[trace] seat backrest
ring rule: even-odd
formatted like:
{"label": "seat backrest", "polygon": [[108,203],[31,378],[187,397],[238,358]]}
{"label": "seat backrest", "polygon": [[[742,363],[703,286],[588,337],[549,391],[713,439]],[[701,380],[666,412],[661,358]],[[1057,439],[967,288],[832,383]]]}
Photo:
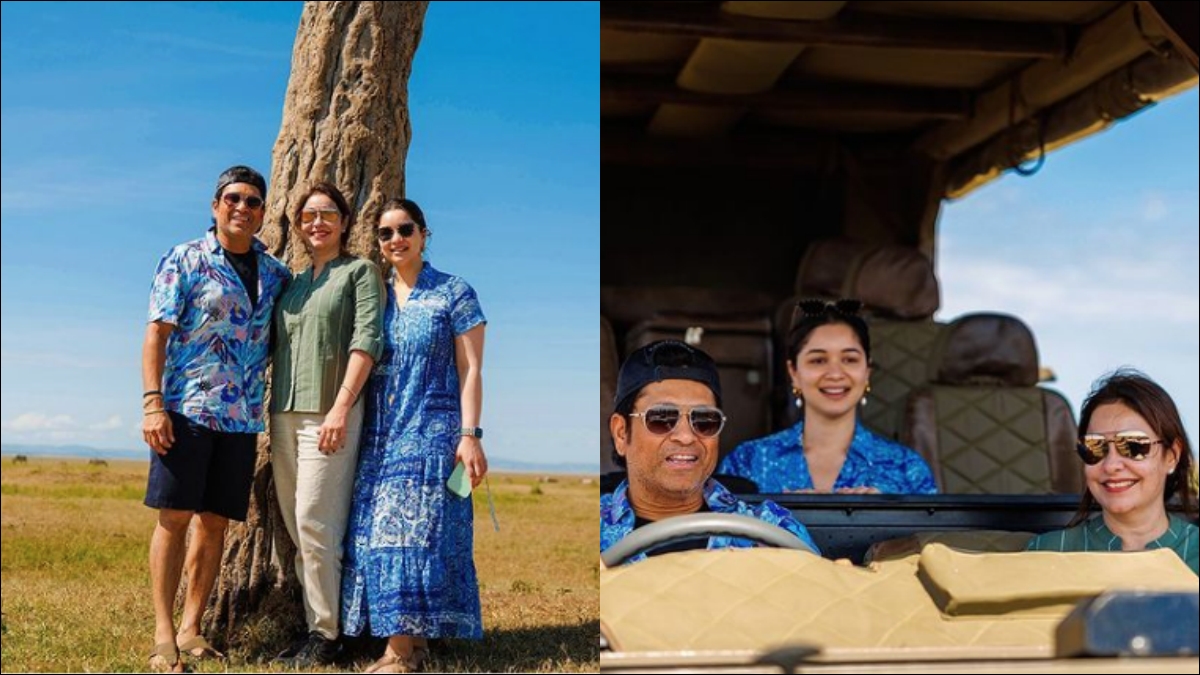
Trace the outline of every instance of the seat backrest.
{"label": "seat backrest", "polygon": [[1082,471],[1074,455],[1076,424],[1068,403],[1059,393],[1038,387],[1038,358],[1034,338],[1026,325],[1015,317],[999,314],[970,314],[958,318],[939,333],[931,360],[930,383],[913,392],[908,398],[902,441],[919,451],[929,463],[940,488],[945,493],[1040,494],[1049,492],[1076,493],[1082,490]]}
{"label": "seat backrest", "polygon": [[861,420],[864,424],[883,436],[900,441],[903,431],[905,411],[909,395],[914,391],[929,384],[929,362],[937,341],[946,324],[930,320],[908,321],[868,319],[872,347],[871,390],[867,398],[867,404],[860,409]]}
{"label": "seat backrest", "polygon": [[752,315],[741,318],[674,314],[664,313],[640,322],[630,329],[625,342],[626,355],[647,344],[662,339],[681,340],[706,352],[713,358],[719,370],[722,389],[722,407],[728,418],[721,440],[722,449],[728,451],[743,441],[764,436],[772,430],[770,398],[773,380],[774,355],[771,342],[771,321],[765,316]]}
{"label": "seat backrest", "polygon": [[602,474],[622,470],[613,459],[613,445],[609,425],[609,419],[613,411],[619,365],[619,354],[613,330],[608,320],[600,316],[600,361],[601,365],[600,382],[600,465]]}

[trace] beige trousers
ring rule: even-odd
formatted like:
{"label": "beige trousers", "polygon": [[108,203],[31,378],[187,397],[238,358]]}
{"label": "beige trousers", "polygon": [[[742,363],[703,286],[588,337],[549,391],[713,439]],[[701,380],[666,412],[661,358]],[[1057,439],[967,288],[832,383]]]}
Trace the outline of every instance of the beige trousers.
{"label": "beige trousers", "polygon": [[363,414],[363,403],[360,398],[347,416],[344,447],[329,456],[318,451],[318,429],[325,415],[314,413],[277,413],[270,416],[271,458],[278,500],[287,530],[297,548],[294,565],[302,587],[308,629],[319,633],[327,639],[336,639],[339,635],[340,593],[343,547],[353,488]]}

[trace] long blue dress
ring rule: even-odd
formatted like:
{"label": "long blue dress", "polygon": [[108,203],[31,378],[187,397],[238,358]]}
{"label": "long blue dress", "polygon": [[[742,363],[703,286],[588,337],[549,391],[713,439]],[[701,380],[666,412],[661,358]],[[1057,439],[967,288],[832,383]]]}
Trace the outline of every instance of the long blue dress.
{"label": "long blue dress", "polygon": [[425,262],[406,305],[398,310],[392,284],[387,284],[383,352],[370,377],[358,466],[349,521],[342,584],[342,632],[358,636],[368,624],[372,636],[483,637],[478,585],[473,558],[473,513],[471,500],[451,494],[445,485],[452,471],[461,423],[461,405],[453,339],[486,321],[474,290],[461,278],[441,273]]}

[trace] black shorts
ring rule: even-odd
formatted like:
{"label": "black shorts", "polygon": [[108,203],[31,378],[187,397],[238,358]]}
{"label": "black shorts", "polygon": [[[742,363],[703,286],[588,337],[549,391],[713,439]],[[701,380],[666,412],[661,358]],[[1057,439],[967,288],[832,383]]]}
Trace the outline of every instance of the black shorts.
{"label": "black shorts", "polygon": [[214,431],[173,411],[168,413],[172,422],[175,442],[165,455],[159,455],[152,450],[145,504],[153,508],[212,513],[237,521],[245,521],[248,510],[250,491],[255,469],[258,433],[238,433]]}

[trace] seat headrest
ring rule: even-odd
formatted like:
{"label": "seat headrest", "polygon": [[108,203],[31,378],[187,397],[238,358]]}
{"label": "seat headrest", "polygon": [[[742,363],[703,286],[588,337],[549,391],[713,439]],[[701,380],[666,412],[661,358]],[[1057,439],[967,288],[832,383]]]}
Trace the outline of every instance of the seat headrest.
{"label": "seat headrest", "polygon": [[856,271],[863,258],[872,251],[873,247],[863,242],[841,237],[814,241],[808,245],[798,267],[794,291],[797,296],[828,297],[838,298],[847,295],[849,290],[848,282]]}
{"label": "seat headrest", "polygon": [[862,300],[866,314],[883,318],[900,319],[930,319],[940,306],[940,289],[930,260],[917,249],[897,244],[877,246],[846,238],[831,238],[811,242],[798,268],[795,291],[798,297],[836,298],[853,298]]}
{"label": "seat headrest", "polygon": [[902,319],[930,319],[940,306],[940,290],[931,261],[916,249],[899,245],[887,245],[867,255],[862,261],[854,278],[854,284],[850,296],[859,299],[876,315]]}
{"label": "seat headrest", "polygon": [[976,385],[983,384],[1028,387],[1035,386],[1038,381],[1038,354],[1032,333],[1022,321],[1013,316],[994,313],[966,314],[953,321],[940,335],[931,360],[931,380],[939,384],[958,385]]}

